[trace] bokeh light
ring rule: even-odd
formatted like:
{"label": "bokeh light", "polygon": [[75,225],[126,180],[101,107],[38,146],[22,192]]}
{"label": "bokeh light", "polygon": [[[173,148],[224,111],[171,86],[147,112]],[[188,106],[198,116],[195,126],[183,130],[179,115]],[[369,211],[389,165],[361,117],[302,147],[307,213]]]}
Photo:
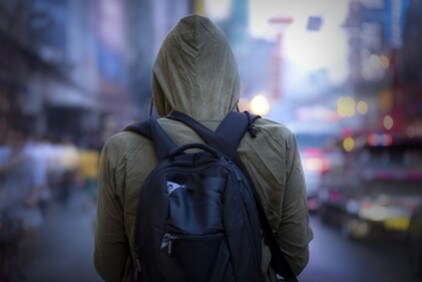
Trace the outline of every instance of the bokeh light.
{"label": "bokeh light", "polygon": [[251,100],[250,104],[250,108],[252,112],[252,113],[263,116],[264,115],[268,114],[270,111],[270,104],[268,100],[264,95],[260,94],[258,94]]}

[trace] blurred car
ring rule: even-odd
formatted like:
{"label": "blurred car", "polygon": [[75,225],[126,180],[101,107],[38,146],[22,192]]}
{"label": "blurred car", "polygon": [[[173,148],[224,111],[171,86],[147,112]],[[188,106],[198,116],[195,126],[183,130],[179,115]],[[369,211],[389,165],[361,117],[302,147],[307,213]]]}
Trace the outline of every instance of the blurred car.
{"label": "blurred car", "polygon": [[420,205],[413,213],[410,220],[409,229],[409,245],[411,269],[416,279],[417,278],[422,279],[422,205]]}
{"label": "blurred car", "polygon": [[394,137],[388,134],[378,132],[356,138],[357,147],[349,153],[344,152],[345,160],[342,169],[331,173],[328,178],[337,180],[331,185],[323,185],[319,194],[321,204],[319,213],[323,222],[332,223],[339,225],[344,235],[351,238],[362,239],[374,236],[381,236],[392,235],[396,237],[403,237],[408,230],[411,216],[416,207],[422,203],[422,139],[402,137]]}
{"label": "blurred car", "polygon": [[296,123],[294,124],[290,124],[289,127],[295,135],[304,171],[307,189],[307,202],[309,211],[314,212],[318,210],[319,206],[319,201],[318,192],[321,185],[322,176],[327,170],[332,169],[341,165],[343,156],[342,152],[335,145],[340,140],[340,131],[338,127],[326,124],[322,125],[315,123],[308,124],[302,123]]}

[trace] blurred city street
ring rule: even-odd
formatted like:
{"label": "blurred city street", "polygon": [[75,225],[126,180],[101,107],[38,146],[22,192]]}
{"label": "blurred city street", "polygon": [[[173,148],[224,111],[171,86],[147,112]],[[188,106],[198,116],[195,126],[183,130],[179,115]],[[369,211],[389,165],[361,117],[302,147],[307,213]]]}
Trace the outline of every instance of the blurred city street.
{"label": "blurred city street", "polygon": [[54,203],[47,209],[43,225],[42,225],[38,243],[28,275],[27,279],[21,281],[34,282],[75,282],[73,281],[89,282],[102,281],[97,274],[93,266],[93,258],[94,230],[93,225],[95,213],[94,206],[87,204],[87,199],[84,194],[77,192],[70,197],[68,205],[66,208],[59,204]]}
{"label": "blurred city street", "polygon": [[383,240],[376,242],[367,242],[353,241],[342,237],[340,231],[334,228],[322,225],[318,217],[314,215],[311,218],[311,224],[315,234],[315,238],[310,245],[310,261],[307,267],[299,277],[300,282],[317,282],[322,281],[333,282],[337,281],[348,282],[373,282],[378,281],[387,282],[404,281],[409,282],[418,281],[413,278],[410,270],[408,248],[405,243],[396,243]]}
{"label": "blurred city street", "polygon": [[[405,243],[394,243],[383,240],[383,241],[367,243],[358,241],[352,241],[342,237],[338,229],[321,225],[319,218],[315,215],[311,215],[311,222],[315,235],[310,247],[311,258],[308,266],[299,277],[300,282],[318,282],[322,281],[331,282],[341,281],[346,282],[372,282],[376,281],[389,282],[409,282],[418,281],[413,279],[409,267],[408,248]],[[96,273],[92,263],[93,241],[93,221],[95,213],[94,206],[86,206],[86,199],[83,194],[75,193],[71,198],[69,205],[66,209],[59,205],[53,205],[48,209],[35,256],[31,266],[28,279],[22,281],[35,282],[71,282],[75,281],[88,282],[102,281]]]}

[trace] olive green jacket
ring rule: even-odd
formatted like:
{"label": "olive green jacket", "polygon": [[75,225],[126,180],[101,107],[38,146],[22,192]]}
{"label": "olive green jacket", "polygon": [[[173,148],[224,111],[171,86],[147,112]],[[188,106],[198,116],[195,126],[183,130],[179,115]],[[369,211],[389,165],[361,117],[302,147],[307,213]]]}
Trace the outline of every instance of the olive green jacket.
{"label": "olive green jacket", "polygon": [[[184,18],[170,31],[162,45],[153,68],[153,102],[160,116],[159,123],[176,143],[202,142],[196,133],[181,123],[165,118],[172,110],[183,112],[195,118],[208,127],[214,130],[227,113],[235,109],[239,98],[239,80],[236,62],[227,40],[222,31],[206,18],[195,16],[189,16]],[[96,269],[105,281],[130,281],[132,274],[130,270],[134,255],[134,228],[140,190],[146,178],[158,161],[152,142],[144,137],[130,132],[121,132],[111,137],[104,146],[100,159],[94,261]],[[262,118],[256,121],[257,137],[253,139],[248,135],[243,138],[238,150],[241,158],[255,183],[274,233],[294,272],[299,274],[306,265],[309,257],[308,246],[313,237],[309,224],[303,172],[294,137],[287,127]],[[264,273],[270,273],[270,252],[264,244],[262,266]],[[268,275],[268,281],[273,281],[272,275]]]}

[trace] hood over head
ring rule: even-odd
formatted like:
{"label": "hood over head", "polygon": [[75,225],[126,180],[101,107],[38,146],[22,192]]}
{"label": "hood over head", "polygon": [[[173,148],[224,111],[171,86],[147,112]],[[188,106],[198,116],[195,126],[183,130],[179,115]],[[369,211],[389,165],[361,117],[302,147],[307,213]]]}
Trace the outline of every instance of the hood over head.
{"label": "hood over head", "polygon": [[239,98],[240,84],[236,61],[226,37],[222,31],[207,18],[196,15],[191,15],[181,19],[178,23],[168,34],[161,47],[153,67],[153,102],[160,116],[164,116],[174,110],[185,113],[199,120],[216,120],[221,119],[230,111],[235,109]]}

